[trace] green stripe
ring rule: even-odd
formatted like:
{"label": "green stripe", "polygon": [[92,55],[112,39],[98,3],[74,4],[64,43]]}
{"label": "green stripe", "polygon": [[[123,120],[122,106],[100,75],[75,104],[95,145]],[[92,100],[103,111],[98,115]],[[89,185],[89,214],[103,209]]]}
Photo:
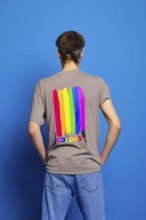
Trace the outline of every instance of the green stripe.
{"label": "green stripe", "polygon": [[75,116],[74,109],[74,105],[73,96],[72,89],[70,86],[69,91],[69,97],[70,111],[70,115],[71,129],[71,133],[73,133],[74,135],[75,131]]}

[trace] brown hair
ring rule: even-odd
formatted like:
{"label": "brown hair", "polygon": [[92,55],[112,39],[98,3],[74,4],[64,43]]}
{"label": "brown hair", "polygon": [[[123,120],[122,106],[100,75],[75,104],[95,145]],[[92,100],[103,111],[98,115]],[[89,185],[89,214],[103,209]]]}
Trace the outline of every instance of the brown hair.
{"label": "brown hair", "polygon": [[68,32],[64,32],[57,38],[56,43],[57,48],[61,55],[61,57],[60,57],[63,65],[68,58],[68,57],[72,57],[71,58],[76,64],[80,62],[78,60],[82,51],[82,49],[85,45],[85,41],[82,35],[79,33],[75,31],[66,31]]}

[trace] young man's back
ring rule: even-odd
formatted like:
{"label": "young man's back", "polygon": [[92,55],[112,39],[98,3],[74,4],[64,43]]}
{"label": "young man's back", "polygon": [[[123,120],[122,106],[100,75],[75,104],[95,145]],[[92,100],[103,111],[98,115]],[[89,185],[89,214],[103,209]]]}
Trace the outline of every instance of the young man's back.
{"label": "young man's back", "polygon": [[78,69],[67,71],[62,71],[50,77],[43,79],[38,82],[34,96],[41,94],[36,98],[34,97],[34,102],[31,114],[30,120],[42,125],[44,122],[44,113],[46,118],[49,135],[49,144],[46,168],[49,173],[76,174],[97,172],[100,169],[101,163],[98,152],[99,128],[99,120],[98,113],[100,107],[106,99],[110,98],[109,90],[107,84],[100,78],[96,76],[88,74]]}
{"label": "young man's back", "polygon": [[[62,70],[54,75],[40,80],[36,86],[33,99],[31,115],[30,114],[29,133],[31,138],[42,160],[46,166],[46,173],[44,181],[44,186],[42,202],[42,220],[62,220],[64,219],[72,197],[75,196],[79,207],[85,220],[105,220],[104,205],[104,192],[102,178],[101,167],[107,159],[118,137],[120,130],[120,123],[111,101],[110,96],[109,88],[103,79],[97,76],[89,74],[79,69],[79,61],[82,57],[83,53],[82,48],[84,45],[84,39],[78,32],[64,32],[56,41],[58,48],[58,56],[60,57],[62,65]],[[98,151],[99,143],[99,109],[101,108],[109,125],[109,129],[104,147],[100,156]],[[44,123],[44,119],[46,119],[49,138],[49,145],[46,153],[40,130],[40,126]]]}

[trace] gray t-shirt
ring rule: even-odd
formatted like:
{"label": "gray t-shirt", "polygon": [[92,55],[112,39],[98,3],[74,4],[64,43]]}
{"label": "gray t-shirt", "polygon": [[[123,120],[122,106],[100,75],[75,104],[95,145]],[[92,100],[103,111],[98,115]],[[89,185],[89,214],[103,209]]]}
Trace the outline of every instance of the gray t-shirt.
{"label": "gray t-shirt", "polygon": [[78,68],[70,71],[61,71],[52,76],[47,77],[39,80],[35,88],[30,116],[30,120],[40,125],[44,124],[44,120],[46,119],[49,140],[49,144],[47,152],[48,158],[46,165],[46,171],[50,173],[63,174],[79,174],[97,172],[101,167],[101,163],[98,151],[99,145],[99,109],[106,99],[110,98],[110,92],[108,86],[103,79],[97,76],[86,73]]}

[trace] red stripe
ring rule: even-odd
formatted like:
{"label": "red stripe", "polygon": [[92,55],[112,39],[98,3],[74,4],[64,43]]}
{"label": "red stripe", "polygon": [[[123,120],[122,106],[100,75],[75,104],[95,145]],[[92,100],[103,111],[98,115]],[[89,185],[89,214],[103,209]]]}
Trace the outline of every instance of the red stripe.
{"label": "red stripe", "polygon": [[60,107],[59,103],[58,92],[55,90],[53,90],[53,96],[54,108],[55,120],[56,126],[56,130],[57,136],[62,136],[61,122],[60,115]]}

